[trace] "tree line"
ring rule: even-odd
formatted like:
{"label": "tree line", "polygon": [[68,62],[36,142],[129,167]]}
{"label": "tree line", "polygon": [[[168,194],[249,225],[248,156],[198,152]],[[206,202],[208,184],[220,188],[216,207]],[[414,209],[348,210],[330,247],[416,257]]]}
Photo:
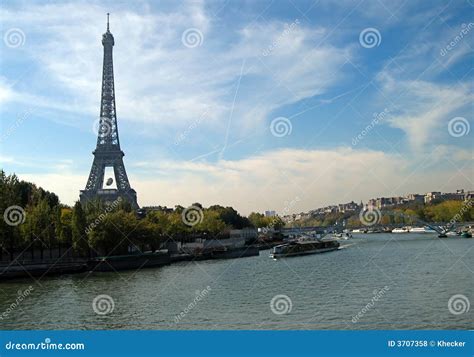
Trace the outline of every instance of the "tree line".
{"label": "tree line", "polygon": [[[248,217],[241,216],[234,208],[215,205],[205,208],[200,203],[194,203],[190,210],[180,205],[170,208],[158,206],[140,213],[133,211],[126,200],[118,200],[109,204],[99,201],[93,201],[84,206],[77,202],[71,207],[60,203],[58,196],[29,182],[19,180],[15,174],[7,175],[0,169],[0,212],[4,212],[4,219],[0,220],[0,241],[2,258],[9,255],[12,260],[14,251],[24,250],[39,251],[41,258],[49,250],[59,247],[71,248],[78,256],[89,256],[93,253],[101,255],[118,255],[128,253],[131,246],[141,251],[158,249],[169,240],[185,242],[193,240],[197,237],[219,239],[228,237],[230,230],[248,227],[263,227],[278,228],[283,225],[280,219],[265,217],[259,213],[253,213]],[[15,211],[9,211],[14,206]]]}

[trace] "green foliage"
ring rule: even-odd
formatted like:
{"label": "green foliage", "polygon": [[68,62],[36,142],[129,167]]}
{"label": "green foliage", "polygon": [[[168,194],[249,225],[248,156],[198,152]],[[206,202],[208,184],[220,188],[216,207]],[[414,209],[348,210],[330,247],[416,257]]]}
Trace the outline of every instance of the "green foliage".
{"label": "green foliage", "polygon": [[71,233],[72,245],[74,250],[82,254],[86,254],[88,251],[88,239],[86,231],[87,225],[86,215],[79,201],[75,203],[75,204],[72,210],[71,217]]}
{"label": "green foliage", "polygon": [[253,212],[249,215],[248,219],[253,227],[258,228],[262,228],[273,229],[277,230],[283,227],[285,224],[281,218],[277,216],[273,217],[266,217],[262,214]]}
{"label": "green foliage", "polygon": [[[103,255],[127,254],[131,246],[142,251],[159,249],[162,244],[171,239],[185,241],[200,237],[224,238],[228,236],[228,231],[234,228],[238,229],[251,226],[249,219],[242,216],[233,208],[216,205],[206,208],[197,202],[192,205],[202,210],[202,220],[190,227],[183,222],[182,213],[186,208],[178,205],[173,209],[159,206],[140,219],[126,200],[119,200],[107,204],[99,200],[91,201],[84,207],[77,201],[72,208],[62,205],[56,195],[25,181],[21,181],[14,175],[7,175],[0,169],[0,212],[11,206],[20,206],[26,212],[26,221],[18,226],[7,225],[4,219],[0,220],[0,246],[4,255],[6,251],[20,251],[25,248],[41,250],[61,246],[72,247],[76,255],[87,256],[93,251]],[[278,218],[274,223],[276,227],[281,226],[283,222]]]}
{"label": "green foliage", "polygon": [[127,212],[123,210],[118,210],[118,211],[105,214],[99,223],[93,226],[89,232],[89,241],[92,248],[101,253],[107,255],[118,255],[127,253],[127,249],[131,244],[135,245],[139,245],[142,243],[141,239],[143,239],[143,231],[142,227],[138,227],[138,221],[135,214],[131,212]]}

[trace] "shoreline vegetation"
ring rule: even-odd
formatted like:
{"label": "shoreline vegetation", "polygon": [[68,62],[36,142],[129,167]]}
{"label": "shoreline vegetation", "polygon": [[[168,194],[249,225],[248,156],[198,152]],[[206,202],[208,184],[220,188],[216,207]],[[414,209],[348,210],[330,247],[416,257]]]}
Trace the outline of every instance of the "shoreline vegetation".
{"label": "shoreline vegetation", "polygon": [[[119,198],[110,204],[97,201],[89,203],[84,207],[77,201],[73,207],[61,204],[57,195],[28,182],[18,180],[16,175],[7,175],[0,169],[0,209],[4,216],[0,223],[0,246],[3,248],[1,258],[5,256],[6,251],[20,248],[49,247],[64,245],[72,247],[75,252],[88,256],[89,247],[102,256],[128,254],[130,244],[143,251],[155,251],[164,243],[170,240],[178,242],[192,242],[198,238],[209,239],[228,239],[230,231],[234,229],[255,228],[272,225],[277,231],[284,225],[280,218],[270,218],[254,212],[248,217],[241,216],[234,208],[215,205],[205,208],[200,203],[195,203],[191,206],[195,211],[186,212],[186,208],[180,205],[170,208],[158,206],[144,212],[134,212],[129,203]],[[16,208],[16,211],[9,212],[9,208]],[[192,215],[199,215],[198,219]]]}
{"label": "shoreline vegetation", "polygon": [[[281,229],[286,226],[280,217],[267,217],[260,213],[253,212],[247,217],[240,215],[234,208],[215,205],[206,208],[195,202],[190,208],[196,211],[188,216],[187,208],[178,205],[173,208],[157,206],[134,211],[126,201],[118,199],[112,203],[92,202],[84,207],[78,202],[72,207],[60,203],[58,196],[31,183],[19,180],[15,174],[7,175],[0,169],[0,209],[4,216],[0,223],[0,265],[7,267],[32,264],[47,264],[48,271],[53,270],[51,264],[61,271],[61,263],[68,264],[72,272],[81,271],[83,262],[92,262],[97,266],[100,259],[123,256],[151,254],[157,256],[161,255],[169,244],[186,244],[207,240],[222,240],[230,238],[232,230],[253,230],[256,236],[246,239],[245,247],[239,247],[239,253],[227,254],[211,251],[201,255],[206,259],[233,258],[256,253],[251,249],[262,243],[269,248],[271,241],[281,241]],[[410,205],[395,208],[404,215],[388,215],[382,210],[379,224],[415,224],[417,219],[429,222],[452,222],[454,216],[458,223],[474,221],[474,209],[471,204],[467,208],[464,201],[445,201],[422,205]],[[362,226],[358,212],[333,214],[299,223],[296,227],[313,226],[323,227],[335,225],[344,220],[348,228]],[[168,264],[170,259],[152,258],[159,265]],[[174,260],[192,259],[194,254],[182,255]],[[255,233],[260,228],[260,237]]]}

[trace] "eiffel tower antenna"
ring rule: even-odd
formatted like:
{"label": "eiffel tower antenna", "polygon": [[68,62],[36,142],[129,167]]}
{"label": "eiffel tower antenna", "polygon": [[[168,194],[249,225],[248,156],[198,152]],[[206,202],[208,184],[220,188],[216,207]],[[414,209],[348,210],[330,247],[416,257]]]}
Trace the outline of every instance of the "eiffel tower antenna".
{"label": "eiffel tower antenna", "polygon": [[[113,54],[114,38],[109,29],[109,14],[107,14],[107,32],[103,34],[102,39],[104,50],[102,80],[102,88],[99,123],[98,128],[96,148],[93,153],[94,157],[88,180],[85,189],[80,191],[80,200],[82,204],[87,204],[87,202],[94,200],[99,200],[107,202],[113,202],[118,200],[119,198],[129,202],[134,210],[139,208],[137,201],[136,192],[130,186],[123,160],[124,154],[120,147],[116,113],[113,65]],[[115,177],[116,188],[103,187],[104,181],[105,171],[108,167],[113,168],[113,174]],[[108,178],[106,182],[106,186],[111,186],[114,181],[113,178]]]}

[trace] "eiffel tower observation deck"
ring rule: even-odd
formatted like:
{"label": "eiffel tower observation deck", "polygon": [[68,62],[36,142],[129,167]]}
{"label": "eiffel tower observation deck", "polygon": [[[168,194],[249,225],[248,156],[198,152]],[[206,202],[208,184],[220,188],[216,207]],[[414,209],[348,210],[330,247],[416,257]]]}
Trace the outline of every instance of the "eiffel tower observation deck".
{"label": "eiffel tower observation deck", "polygon": [[[124,152],[121,150],[120,145],[117,122],[114,84],[113,61],[113,53],[114,39],[109,27],[109,14],[107,14],[107,30],[102,37],[102,42],[104,49],[101,104],[100,107],[100,115],[96,148],[93,152],[94,157],[91,170],[89,176],[85,189],[80,191],[80,202],[84,205],[93,200],[100,200],[109,203],[116,202],[120,200],[126,201],[130,203],[133,209],[139,209],[135,190],[131,188],[126,172],[123,160]],[[110,167],[110,175],[116,178],[108,177],[105,182],[106,171]]]}

